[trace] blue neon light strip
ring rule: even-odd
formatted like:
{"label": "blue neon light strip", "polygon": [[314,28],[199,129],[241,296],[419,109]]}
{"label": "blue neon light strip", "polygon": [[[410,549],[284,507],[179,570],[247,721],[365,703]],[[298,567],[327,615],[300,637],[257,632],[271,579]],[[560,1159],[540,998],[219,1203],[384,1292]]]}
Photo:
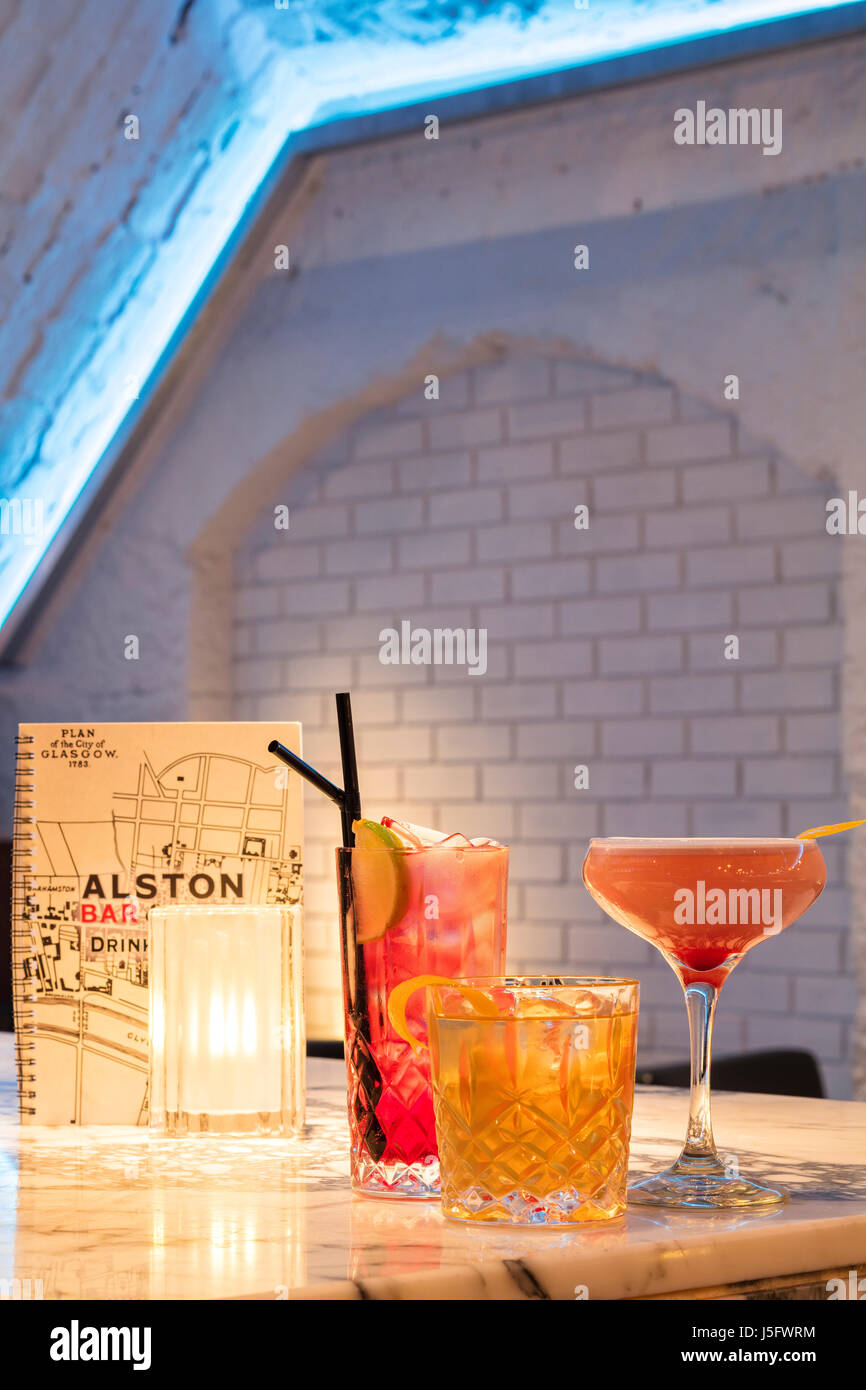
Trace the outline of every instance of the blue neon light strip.
{"label": "blue neon light strip", "polygon": [[[839,0],[799,5],[783,0],[591,0],[544,0],[533,17],[517,20],[514,5],[474,18],[470,10],[445,38],[430,37],[430,5],[424,6],[425,30],[406,35],[407,0],[401,0],[400,38],[351,29],[352,4],[347,4],[345,36],[294,50],[274,44],[275,16],[261,30],[262,58],[277,48],[279,54],[256,89],[236,135],[210,164],[163,249],[122,315],[114,322],[54,417],[37,460],[17,487],[4,482],[0,463],[0,501],[38,499],[43,512],[39,534],[0,535],[0,632],[101,461],[220,256],[289,136],[328,120],[374,113],[425,100],[742,28],[771,20],[839,8]],[[381,0],[382,23],[397,0]]]}

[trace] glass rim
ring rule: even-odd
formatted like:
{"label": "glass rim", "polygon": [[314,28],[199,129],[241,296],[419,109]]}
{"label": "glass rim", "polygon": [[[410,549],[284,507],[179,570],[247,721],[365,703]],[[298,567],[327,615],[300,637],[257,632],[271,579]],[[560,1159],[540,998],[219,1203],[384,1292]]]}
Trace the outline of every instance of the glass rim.
{"label": "glass rim", "polygon": [[[385,845],[364,846],[362,853],[381,853],[393,855],[416,855],[442,852],[446,854],[469,853],[475,854],[490,853],[499,853],[509,850],[509,846],[504,844],[490,845],[456,845],[439,844],[435,845],[389,847]],[[361,846],[336,846],[336,854],[353,855]]]}
{"label": "glass rim", "polygon": [[570,989],[585,988],[594,990],[635,986],[639,987],[639,980],[632,977],[583,975],[540,974],[536,975],[509,975],[454,977],[453,981],[432,982],[426,985],[426,989],[458,989],[465,985],[478,988],[534,989]]}
{"label": "glass rim", "polygon": [[603,848],[638,847],[646,848],[667,847],[685,847],[696,846],[704,849],[709,848],[748,847],[759,849],[764,847],[791,846],[799,846],[817,843],[814,838],[806,836],[797,837],[767,836],[738,837],[734,836],[694,837],[642,837],[611,836],[607,837],[592,837],[589,841],[589,847]]}

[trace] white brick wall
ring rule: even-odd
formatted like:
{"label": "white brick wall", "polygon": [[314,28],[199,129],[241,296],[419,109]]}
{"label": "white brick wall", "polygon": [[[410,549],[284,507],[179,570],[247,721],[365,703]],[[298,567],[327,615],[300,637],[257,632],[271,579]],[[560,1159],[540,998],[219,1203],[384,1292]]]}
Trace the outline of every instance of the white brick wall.
{"label": "white brick wall", "polygon": [[[331,690],[353,689],[366,814],[391,813],[473,834],[492,833],[512,843],[509,964],[515,970],[557,964],[581,971],[635,971],[643,981],[641,1036],[644,1060],[682,1058],[687,1030],[676,981],[651,948],[607,921],[581,887],[580,866],[590,834],[789,833],[846,811],[839,767],[839,548],[823,527],[825,490],[776,457],[740,454],[730,418],[700,418],[670,383],[594,364],[517,356],[442,381],[439,402],[416,393],[358,426],[342,447],[306,464],[276,498],[292,508],[288,533],[256,527],[239,552],[235,631],[235,697],[246,715],[303,717],[307,755],[328,775],[340,775]],[[806,1045],[817,1053],[834,1092],[846,1093],[854,992],[842,966],[847,906],[838,888],[800,924],[756,952],[731,981],[720,1010],[718,1048]],[[332,857],[339,822],[330,807],[307,791],[309,1012],[311,1035],[336,1035],[341,1028]],[[459,668],[382,666],[377,633],[405,619],[422,626],[485,626],[489,636],[489,672],[474,678]],[[589,505],[590,529],[574,530],[574,506]],[[573,768],[588,765],[590,789],[573,790]],[[728,634],[740,636],[740,661],[723,658]],[[845,883],[841,848],[832,857],[833,883]]]}

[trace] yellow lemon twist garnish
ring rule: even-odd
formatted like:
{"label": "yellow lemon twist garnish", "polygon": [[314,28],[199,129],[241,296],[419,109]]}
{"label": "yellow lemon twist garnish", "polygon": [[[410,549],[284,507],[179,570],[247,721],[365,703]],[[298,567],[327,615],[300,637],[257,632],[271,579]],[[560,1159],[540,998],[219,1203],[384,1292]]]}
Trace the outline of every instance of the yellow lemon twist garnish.
{"label": "yellow lemon twist garnish", "polygon": [[388,997],[388,1015],[395,1032],[408,1043],[416,1054],[428,1047],[409,1030],[406,1018],[406,1010],[410,996],[421,988],[431,985],[446,985],[458,991],[481,1017],[498,1018],[499,1014],[496,1004],[481,991],[452,978],[433,975],[419,975],[401,983],[394,988]]}
{"label": "yellow lemon twist garnish", "polygon": [[866,824],[866,820],[855,820],[846,822],[812,828],[801,833],[794,838],[798,839],[813,839],[841,832]]}

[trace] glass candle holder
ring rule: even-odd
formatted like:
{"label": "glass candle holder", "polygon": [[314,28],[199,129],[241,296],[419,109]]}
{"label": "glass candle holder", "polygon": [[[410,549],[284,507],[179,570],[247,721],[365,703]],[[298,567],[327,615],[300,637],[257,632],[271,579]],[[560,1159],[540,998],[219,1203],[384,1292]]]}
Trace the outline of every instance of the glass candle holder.
{"label": "glass candle holder", "polygon": [[303,1008],[301,915],[299,909],[273,905],[184,905],[154,908],[150,915],[151,990],[150,995],[151,1074],[150,1127],[172,1135],[228,1133],[239,1134],[292,1134],[302,1127],[304,1119],[305,1038]]}

